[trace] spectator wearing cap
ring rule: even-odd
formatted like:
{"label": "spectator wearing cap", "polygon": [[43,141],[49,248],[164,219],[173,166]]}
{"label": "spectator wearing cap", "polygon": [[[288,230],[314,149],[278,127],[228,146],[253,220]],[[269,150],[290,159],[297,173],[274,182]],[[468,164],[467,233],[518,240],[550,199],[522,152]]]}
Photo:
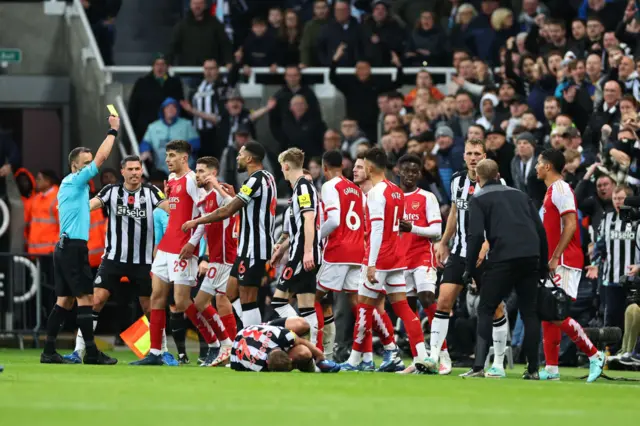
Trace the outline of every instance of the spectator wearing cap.
{"label": "spectator wearing cap", "polygon": [[214,59],[220,64],[232,64],[232,46],[226,34],[224,25],[206,11],[205,0],[190,0],[190,10],[185,18],[176,24],[173,30],[168,56],[168,63],[185,66],[198,66],[208,59]]}
{"label": "spectator wearing cap", "polygon": [[407,65],[416,66],[422,66],[426,63],[434,66],[443,65],[444,63],[448,48],[448,42],[447,35],[436,21],[433,13],[429,11],[424,11],[420,14],[420,18],[410,35],[407,44],[405,56]]}
{"label": "spectator wearing cap", "polygon": [[525,98],[522,95],[518,94],[514,96],[514,97],[510,105],[510,116],[509,120],[504,121],[500,124],[500,128],[505,130],[508,140],[511,140],[513,135],[513,131],[515,127],[521,124],[521,119],[524,113],[528,111],[529,108]]}
{"label": "spectator wearing cap", "polygon": [[243,98],[238,90],[234,89],[229,92],[226,97],[225,108],[221,111],[220,118],[217,124],[217,129],[216,133],[217,145],[214,149],[215,152],[222,152],[226,147],[234,144],[234,133],[238,130],[239,126],[244,125],[250,130],[251,136],[255,139],[256,135],[254,123],[276,107],[276,103],[275,99],[271,98],[267,101],[267,105],[251,112],[245,107]]}
{"label": "spectator wearing cap", "polygon": [[315,120],[322,120],[322,116],[319,102],[313,90],[309,86],[301,84],[302,74],[297,66],[287,66],[284,73],[285,84],[274,95],[276,102],[276,107],[269,113],[269,124],[271,132],[276,140],[283,140],[285,137],[282,126],[285,118],[291,115],[290,106],[291,100],[295,95],[300,95],[305,98],[308,108],[307,114]]}
{"label": "spectator wearing cap", "polygon": [[[237,165],[237,157],[240,149],[249,142],[253,140],[252,133],[254,129],[250,122],[245,122],[238,125],[232,136],[233,143],[225,147],[220,159],[220,172],[219,176],[221,180],[237,188],[243,182],[248,178],[247,172],[239,172]],[[275,171],[267,154],[262,163],[264,168],[272,173]]]}
{"label": "spectator wearing cap", "polygon": [[493,129],[494,125],[493,123],[495,115],[495,109],[498,105],[499,101],[496,95],[492,93],[487,93],[481,98],[480,105],[481,113],[481,117],[476,120],[476,124],[481,125],[484,129],[488,131]]}
{"label": "spectator wearing cap", "polygon": [[[619,83],[613,79],[605,83],[603,90],[603,102],[596,106],[590,117],[583,136],[583,144],[584,148],[593,152],[597,152],[600,145],[602,127],[607,124],[613,128],[615,133],[615,129],[619,125],[621,117],[619,104],[622,94],[622,89]],[[614,133],[612,137],[617,137]]]}
{"label": "spectator wearing cap", "polygon": [[436,143],[436,150],[437,163],[441,180],[449,199],[451,195],[450,191],[452,175],[456,172],[462,170],[464,166],[464,142],[460,139],[455,139],[453,130],[449,127],[444,125],[437,128],[435,133]]}
{"label": "spectator wearing cap", "polygon": [[[393,91],[401,86],[403,77],[402,64],[397,54],[393,53],[393,63],[397,68],[396,80],[392,81],[381,80],[372,76],[370,63],[363,61],[357,61],[355,72],[355,79],[351,76],[338,76],[336,69],[345,50],[341,45],[332,60],[329,76],[330,82],[345,95],[346,105],[346,115],[357,120],[358,124],[370,141],[375,141],[377,137],[377,123],[379,111],[378,106],[378,96],[383,93]],[[404,97],[401,93],[398,100],[396,94],[389,93],[387,97],[389,110],[393,113],[400,113],[404,103]],[[395,105],[399,103],[399,111],[395,111]]]}
{"label": "spectator wearing cap", "polygon": [[[329,21],[321,30],[316,42],[320,65],[325,66],[330,66],[335,62],[337,66],[355,66],[356,62],[364,58],[365,43],[364,34],[360,25],[351,15],[349,2],[345,0],[336,0],[334,6],[334,19]],[[336,56],[337,51],[341,51],[340,55]],[[341,50],[338,46],[342,46]]]}
{"label": "spectator wearing cap", "polygon": [[179,139],[187,141],[191,146],[193,155],[190,156],[190,166],[193,170],[195,167],[196,154],[200,148],[200,139],[198,134],[193,126],[191,121],[184,118],[179,117],[180,111],[180,107],[178,101],[172,98],[167,98],[160,106],[158,114],[158,119],[149,125],[140,144],[140,157],[143,162],[151,159],[155,168],[169,174],[168,168],[166,164],[166,145],[172,140]]}
{"label": "spectator wearing cap", "polygon": [[322,29],[329,21],[329,6],[327,0],[315,0],[313,6],[313,19],[307,22],[304,27],[300,46],[301,66],[310,67],[319,66],[320,62],[317,49],[317,39]]}
{"label": "spectator wearing cap", "polygon": [[317,156],[321,156],[323,152],[323,136],[327,128],[326,124],[316,116],[309,114],[309,109],[305,97],[301,95],[295,95],[290,102],[290,113],[283,118],[282,129],[282,139],[278,140],[280,149],[282,151],[295,146],[305,152],[305,158],[307,162],[311,158]]}
{"label": "spectator wearing cap", "polygon": [[538,142],[532,134],[528,132],[523,132],[515,139],[515,154],[511,161],[510,165],[512,180],[512,186],[517,189],[529,194],[528,189],[532,181],[536,179],[536,173],[535,168],[537,163],[536,148]]}
{"label": "spectator wearing cap", "polygon": [[466,135],[470,126],[474,124],[477,118],[475,113],[473,101],[471,95],[465,92],[460,92],[455,96],[456,106],[456,113],[449,122],[448,125],[452,130],[454,134],[457,138],[464,138]]}
{"label": "spectator wearing cap", "polygon": [[508,186],[513,186],[513,179],[511,171],[511,162],[514,157],[514,146],[508,142],[504,131],[497,129],[499,130],[488,131],[486,139],[486,150],[487,158],[494,160],[498,164],[499,168],[500,177],[504,179]]}
{"label": "spectator wearing cap", "polygon": [[138,79],[135,83],[130,96],[128,106],[129,117],[138,141],[142,140],[148,126],[158,118],[158,110],[165,99],[172,98],[179,101],[184,99],[183,88],[181,81],[174,77],[169,76],[167,72],[167,63],[163,55],[157,55],[152,65],[152,69],[150,73]]}
{"label": "spectator wearing cap", "polygon": [[373,67],[379,67],[389,66],[391,64],[392,52],[400,53],[404,51],[405,31],[401,28],[399,24],[389,13],[390,4],[389,0],[374,0],[372,3],[373,8],[372,13],[362,24],[364,35],[366,41],[365,54]]}

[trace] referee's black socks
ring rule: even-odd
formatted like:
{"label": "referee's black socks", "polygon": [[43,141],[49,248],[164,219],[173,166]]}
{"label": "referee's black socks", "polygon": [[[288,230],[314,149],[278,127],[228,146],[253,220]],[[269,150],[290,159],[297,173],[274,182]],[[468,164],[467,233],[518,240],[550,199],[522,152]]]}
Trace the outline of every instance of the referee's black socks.
{"label": "referee's black socks", "polygon": [[86,347],[86,354],[90,356],[97,356],[98,354],[97,348],[94,339],[93,314],[92,306],[86,305],[88,306],[79,306],[77,313],[77,324],[82,333]]}
{"label": "referee's black socks", "polygon": [[49,316],[47,323],[47,334],[44,349],[44,353],[50,355],[56,352],[55,344],[59,333],[64,323],[70,312],[70,311],[63,308],[59,305],[55,304]]}

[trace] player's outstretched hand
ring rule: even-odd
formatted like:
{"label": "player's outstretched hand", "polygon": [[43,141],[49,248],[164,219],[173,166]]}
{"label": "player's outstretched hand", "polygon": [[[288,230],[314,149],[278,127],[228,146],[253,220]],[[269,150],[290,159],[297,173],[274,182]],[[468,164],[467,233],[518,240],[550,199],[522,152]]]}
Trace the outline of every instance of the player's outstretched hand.
{"label": "player's outstretched hand", "polygon": [[306,254],[305,252],[303,259],[303,263],[305,271],[310,271],[314,269],[315,265],[312,252],[307,252]]}
{"label": "player's outstretched hand", "polygon": [[234,187],[232,185],[222,182],[224,183],[220,183],[220,184],[225,191],[226,192],[231,196],[234,197],[236,194]]}
{"label": "player's outstretched hand", "polygon": [[336,363],[334,361],[328,360],[319,361],[316,365],[322,374],[323,373],[335,373],[340,371],[340,366]]}
{"label": "player's outstretched hand", "polygon": [[195,246],[190,243],[187,243],[181,250],[180,254],[179,255],[179,259],[185,259],[190,257],[194,255]]}
{"label": "player's outstretched hand", "polygon": [[195,220],[189,220],[182,225],[182,231],[184,232],[188,232],[188,231],[197,227],[197,222],[196,224]]}
{"label": "player's outstretched hand", "polygon": [[375,266],[369,266],[367,269],[367,280],[372,284],[378,283],[378,282],[375,276],[376,272],[376,270]]}

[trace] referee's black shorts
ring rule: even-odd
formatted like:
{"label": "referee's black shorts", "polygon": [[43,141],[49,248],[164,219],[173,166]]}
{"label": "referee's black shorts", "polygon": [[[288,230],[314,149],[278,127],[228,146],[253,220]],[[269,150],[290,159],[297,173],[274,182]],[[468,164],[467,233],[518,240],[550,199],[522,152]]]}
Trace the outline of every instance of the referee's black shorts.
{"label": "referee's black shorts", "polygon": [[[138,297],[150,297],[152,292],[151,265],[122,263],[107,259],[103,259],[98,270],[94,283],[94,287],[98,288],[102,288],[112,293],[120,285],[130,285],[136,288]],[[123,276],[128,279],[129,283],[120,283]]]}
{"label": "referee's black shorts", "polygon": [[[444,271],[442,277],[441,283],[456,284],[462,286],[464,285],[462,277],[466,268],[466,258],[456,255],[450,254],[444,266]],[[478,288],[481,286],[481,279],[486,261],[476,268],[473,277]]]}
{"label": "referee's black shorts", "polygon": [[266,260],[242,257],[237,257],[230,272],[230,276],[237,278],[239,286],[248,287],[261,287],[262,280],[266,273]]}
{"label": "referee's black shorts", "polygon": [[55,292],[57,297],[77,297],[93,294],[93,274],[89,263],[87,241],[76,239],[70,239],[66,238],[57,243],[53,254]]}

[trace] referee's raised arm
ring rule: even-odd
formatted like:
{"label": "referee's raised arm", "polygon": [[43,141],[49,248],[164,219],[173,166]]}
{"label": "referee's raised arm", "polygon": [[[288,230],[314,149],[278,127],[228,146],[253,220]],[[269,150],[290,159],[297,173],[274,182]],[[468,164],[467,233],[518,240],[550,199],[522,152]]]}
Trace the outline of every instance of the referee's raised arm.
{"label": "referee's raised arm", "polygon": [[120,118],[115,116],[110,116],[108,120],[109,122],[110,128],[104,140],[96,153],[94,160],[95,164],[99,169],[109,156],[112,150],[120,125]]}

